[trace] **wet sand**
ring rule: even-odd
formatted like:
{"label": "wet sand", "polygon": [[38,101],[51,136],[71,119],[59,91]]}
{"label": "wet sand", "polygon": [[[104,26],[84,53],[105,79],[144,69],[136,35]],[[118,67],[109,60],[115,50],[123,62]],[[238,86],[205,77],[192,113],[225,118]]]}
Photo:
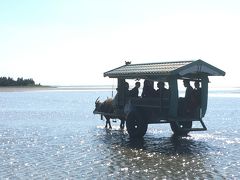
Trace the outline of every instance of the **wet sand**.
{"label": "wet sand", "polygon": [[55,87],[0,87],[0,92],[17,92],[32,91],[47,90],[52,90],[57,88]]}
{"label": "wet sand", "polygon": [[107,86],[43,86],[39,87],[35,86],[37,87],[0,87],[0,92],[18,92],[35,91],[81,91],[98,90],[111,90],[113,89]]}

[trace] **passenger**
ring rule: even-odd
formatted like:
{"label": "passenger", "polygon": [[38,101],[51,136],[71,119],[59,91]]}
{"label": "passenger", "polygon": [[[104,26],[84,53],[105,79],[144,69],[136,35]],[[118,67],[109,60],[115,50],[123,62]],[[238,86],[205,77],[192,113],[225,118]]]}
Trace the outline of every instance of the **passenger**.
{"label": "passenger", "polygon": [[153,88],[153,84],[154,85],[152,81],[146,80],[145,79],[144,84],[142,95],[142,98],[151,97],[155,97],[156,93],[155,89]]}
{"label": "passenger", "polygon": [[165,83],[163,82],[158,82],[157,85],[158,88],[156,92],[156,97],[160,97],[161,99],[164,98],[168,98],[169,93],[167,88],[165,88]]}
{"label": "passenger", "polygon": [[135,85],[135,87],[129,91],[129,96],[132,97],[138,97],[139,92],[140,82],[136,82]]}
{"label": "passenger", "polygon": [[185,87],[186,87],[185,95],[184,100],[184,108],[185,116],[191,116],[192,112],[193,112],[192,101],[193,88],[191,87],[190,82],[189,80],[184,80],[183,82]]}
{"label": "passenger", "polygon": [[193,91],[193,99],[196,106],[199,106],[201,103],[201,93],[200,82],[199,81],[195,81],[194,85],[195,87]]}
{"label": "passenger", "polygon": [[163,82],[158,82],[157,85],[158,88],[156,92],[156,97],[159,97],[160,99],[160,103],[162,115],[167,115],[168,111],[169,103],[169,94],[170,94],[168,89],[166,88],[165,87],[165,83]]}
{"label": "passenger", "polygon": [[184,83],[184,87],[186,87],[185,96],[185,100],[186,102],[190,102],[192,93],[193,93],[193,89],[190,84],[190,81],[188,80],[184,80],[183,83]]}
{"label": "passenger", "polygon": [[128,82],[125,82],[124,85],[124,93],[127,98],[129,95],[129,86]]}

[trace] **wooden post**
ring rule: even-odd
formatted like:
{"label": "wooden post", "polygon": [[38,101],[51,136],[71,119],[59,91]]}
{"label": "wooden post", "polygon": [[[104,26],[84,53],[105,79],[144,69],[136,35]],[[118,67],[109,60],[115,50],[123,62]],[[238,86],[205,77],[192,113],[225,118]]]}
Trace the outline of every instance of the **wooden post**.
{"label": "wooden post", "polygon": [[124,91],[124,87],[125,79],[118,78],[118,88],[117,86],[118,90],[117,88],[118,94],[118,105],[119,107],[123,107],[124,105],[124,96],[125,98]]}
{"label": "wooden post", "polygon": [[169,115],[172,117],[177,117],[178,107],[178,89],[177,78],[173,77],[171,77],[169,82],[170,96],[170,100]]}
{"label": "wooden post", "polygon": [[208,83],[209,81],[207,76],[203,76],[205,77],[202,77],[202,82],[201,86],[202,84],[201,91],[201,104],[202,112],[201,117],[204,117],[205,114],[207,109],[208,95]]}

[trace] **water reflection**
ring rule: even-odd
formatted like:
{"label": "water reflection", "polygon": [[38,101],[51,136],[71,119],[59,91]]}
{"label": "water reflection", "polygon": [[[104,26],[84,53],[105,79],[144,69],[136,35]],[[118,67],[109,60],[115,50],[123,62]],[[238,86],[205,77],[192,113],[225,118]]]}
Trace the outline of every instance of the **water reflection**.
{"label": "water reflection", "polygon": [[202,178],[212,178],[216,177],[223,178],[218,171],[213,168],[215,167],[209,168],[209,164],[211,160],[207,158],[209,151],[211,151],[211,147],[205,142],[197,140],[190,136],[186,137],[178,137],[174,136],[164,137],[157,137],[147,133],[144,138],[134,139],[130,139],[125,131],[115,130],[106,130],[106,131],[99,141],[103,141],[106,148],[110,150],[110,155],[106,157],[108,160],[108,173],[113,175],[111,177],[124,177],[126,176],[134,178],[142,177],[151,178],[173,178],[179,179],[184,178],[193,178],[197,177]]}
{"label": "water reflection", "polygon": [[156,152],[164,154],[174,155],[179,154],[189,154],[187,155],[196,154],[205,154],[210,148],[206,142],[198,141],[200,140],[196,141],[192,136],[182,137],[174,136],[174,135],[167,137],[162,137],[159,135],[160,137],[152,136],[147,134],[142,138],[133,138],[135,139],[129,138],[129,137],[126,131],[122,130],[116,130],[118,129],[112,130],[107,129],[105,130],[106,132],[102,140],[103,141],[108,144],[113,145],[119,145],[124,148],[129,148],[139,150],[143,150],[149,152]]}

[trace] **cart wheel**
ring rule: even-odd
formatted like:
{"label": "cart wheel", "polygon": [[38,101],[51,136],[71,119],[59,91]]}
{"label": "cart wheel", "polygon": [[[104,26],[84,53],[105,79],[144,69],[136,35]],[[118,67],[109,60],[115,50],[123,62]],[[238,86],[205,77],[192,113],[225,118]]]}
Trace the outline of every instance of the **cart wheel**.
{"label": "cart wheel", "polygon": [[172,130],[175,135],[181,136],[185,136],[191,131],[188,129],[192,128],[192,121],[180,121],[178,122],[171,122],[170,125]]}
{"label": "cart wheel", "polygon": [[127,117],[126,125],[128,133],[130,137],[130,138],[143,137],[145,134],[147,130],[148,126],[148,124],[146,120],[145,121],[142,115],[139,111],[133,111],[129,113]]}

